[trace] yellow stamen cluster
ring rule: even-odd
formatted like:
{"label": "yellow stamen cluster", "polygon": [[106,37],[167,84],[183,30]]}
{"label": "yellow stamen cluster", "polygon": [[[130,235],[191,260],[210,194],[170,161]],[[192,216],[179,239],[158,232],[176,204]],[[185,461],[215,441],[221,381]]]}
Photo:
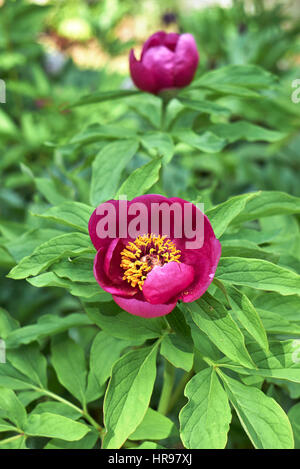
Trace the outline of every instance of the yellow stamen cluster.
{"label": "yellow stamen cluster", "polygon": [[176,248],[175,244],[164,236],[158,235],[151,234],[153,233],[140,236],[133,242],[129,242],[125,248],[121,253],[121,262],[120,266],[124,269],[124,273],[123,280],[126,280],[134,287],[138,286],[141,291],[148,273],[156,266],[161,266],[172,261],[180,263],[181,252]]}

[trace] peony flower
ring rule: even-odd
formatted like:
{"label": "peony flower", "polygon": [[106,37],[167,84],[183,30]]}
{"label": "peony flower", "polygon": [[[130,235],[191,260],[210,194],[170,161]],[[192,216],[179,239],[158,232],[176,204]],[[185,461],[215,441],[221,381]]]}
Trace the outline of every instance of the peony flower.
{"label": "peony flower", "polygon": [[[221,254],[221,246],[215,235],[208,218],[194,205],[179,198],[168,198],[158,195],[144,195],[129,201],[121,201],[111,200],[99,206],[93,213],[89,222],[89,231],[92,242],[97,252],[94,263],[94,276],[101,287],[112,295],[115,302],[123,309],[132,314],[144,317],[155,317],[169,314],[174,308],[178,300],[185,302],[191,302],[202,296],[212,282]],[[156,224],[153,231],[153,219]]]}
{"label": "peony flower", "polygon": [[198,67],[199,57],[195,40],[191,34],[187,34],[167,33],[160,31],[151,36],[145,43],[143,47],[140,61],[137,60],[133,50],[131,50],[129,59],[131,76],[134,83],[140,89],[155,94],[167,89],[182,88],[190,84]]}

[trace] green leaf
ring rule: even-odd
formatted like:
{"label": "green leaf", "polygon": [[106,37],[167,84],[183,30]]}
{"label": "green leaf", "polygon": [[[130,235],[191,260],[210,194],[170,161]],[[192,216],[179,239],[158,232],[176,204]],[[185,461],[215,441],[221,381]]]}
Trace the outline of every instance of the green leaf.
{"label": "green leaf", "polygon": [[121,126],[105,125],[93,124],[88,126],[84,131],[76,135],[71,139],[70,143],[73,144],[86,145],[103,140],[110,139],[130,139],[135,138],[136,134],[134,130]]}
{"label": "green leaf", "polygon": [[32,344],[28,345],[24,345],[18,348],[19,349],[8,350],[7,355],[8,360],[16,369],[25,375],[38,386],[43,388],[47,388],[47,361],[44,355],[41,353],[37,344]]}
{"label": "green leaf", "polygon": [[57,438],[68,441],[74,441],[79,440],[85,436],[90,430],[88,426],[57,414],[47,413],[37,414],[31,414],[28,418],[25,428],[25,432],[27,435],[34,436],[52,438]]}
{"label": "green leaf", "polygon": [[0,408],[1,416],[9,419],[13,423],[20,429],[24,429],[27,417],[26,415],[26,411],[24,407],[19,400],[15,394],[11,389],[0,388]]}
{"label": "green leaf", "polygon": [[52,268],[53,272],[57,275],[62,278],[66,278],[74,282],[78,282],[95,283],[95,278],[93,272],[93,268],[94,256],[89,257],[82,257],[71,259],[64,259],[55,264]]}
{"label": "green leaf", "polygon": [[230,282],[234,284],[248,286],[256,289],[274,291],[284,295],[299,294],[300,290],[300,276],[290,270],[276,265],[264,260],[247,258],[233,257],[228,258],[221,258],[217,269],[216,276],[219,280]]}
{"label": "green leaf", "polygon": [[93,449],[96,443],[99,438],[99,434],[95,431],[91,431],[81,439],[74,442],[69,442],[57,439],[53,439],[48,442],[44,449],[51,450],[51,449],[55,450],[62,449],[67,450],[71,450],[80,449],[78,450]]}
{"label": "green leaf", "polygon": [[37,214],[36,216],[52,221],[56,223],[68,226],[72,228],[83,232],[88,234],[88,223],[91,215],[93,211],[93,208],[85,204],[78,202],[73,201],[71,202],[66,202],[57,206],[52,207],[45,212],[41,214]]}
{"label": "green leaf", "polygon": [[255,297],[253,301],[256,308],[266,310],[272,313],[281,315],[285,319],[291,321],[296,321],[300,322],[299,312],[300,310],[300,297],[296,295],[283,296],[277,293],[271,292],[267,294],[262,293]]}
{"label": "green leaf", "polygon": [[102,92],[91,93],[82,97],[78,100],[69,106],[67,108],[72,108],[85,105],[90,104],[98,103],[112,100],[125,98],[127,97],[136,95],[142,93],[138,90],[114,90],[110,91],[106,91]]}
{"label": "green leaf", "polygon": [[85,309],[90,319],[109,335],[121,339],[142,343],[146,340],[161,337],[166,327],[164,319],[160,317],[156,318],[144,318],[132,315],[119,309],[115,304],[111,304],[107,311],[102,310],[101,305],[85,305]]}
{"label": "green leaf", "polygon": [[34,384],[32,380],[16,370],[13,366],[8,363],[5,363],[0,365],[0,386],[6,387],[10,389],[19,390],[29,389],[34,388]]}
{"label": "green leaf", "polygon": [[87,372],[84,352],[81,347],[70,339],[64,337],[59,340],[53,341],[51,349],[52,353],[51,360],[59,380],[64,387],[83,404],[85,403],[85,396]]}
{"label": "green leaf", "polygon": [[243,194],[231,198],[225,202],[219,205],[208,210],[206,214],[210,221],[214,230],[216,237],[219,238],[226,230],[229,224],[243,211],[245,207],[247,202],[251,199],[257,195],[255,194]]}
{"label": "green leaf", "polygon": [[184,129],[178,130],[173,132],[173,136],[183,143],[187,144],[203,152],[208,153],[218,153],[224,148],[226,144],[226,140],[219,137],[213,133],[209,131],[204,132],[200,135],[196,133],[190,129]]}
{"label": "green leaf", "polygon": [[215,369],[211,367],[203,370],[198,373],[190,380],[185,389],[185,394],[189,401],[183,408],[180,413],[180,417],[181,438],[186,448],[193,449],[222,449],[226,446],[227,440],[227,435],[231,419],[231,412],[227,396],[216,374]]}
{"label": "green leaf", "polygon": [[96,335],[91,348],[90,357],[90,372],[88,377],[87,400],[89,402],[94,400],[100,395],[104,392],[104,384],[111,375],[112,368],[114,364],[119,358],[123,350],[131,344],[131,342],[119,339],[106,334],[103,330]]}
{"label": "green leaf", "polygon": [[171,363],[177,368],[180,368],[186,371],[190,371],[193,365],[193,346],[192,342],[185,338],[176,334],[169,334],[164,337],[161,346],[160,353]]}
{"label": "green leaf", "polygon": [[144,134],[141,138],[141,142],[145,149],[150,152],[154,152],[154,156],[163,156],[163,163],[169,163],[173,157],[175,149],[173,141],[170,135],[166,133],[158,132],[149,132]]}
{"label": "green leaf", "polygon": [[[18,321],[17,321],[5,310],[1,308],[0,309],[0,335],[1,339],[7,339],[8,335],[13,331],[17,329],[18,329],[19,325]],[[7,348],[7,343],[6,346]]]}
{"label": "green leaf", "polygon": [[225,139],[227,141],[231,143],[235,142],[239,140],[245,140],[251,142],[258,141],[275,142],[284,138],[287,135],[278,131],[266,129],[261,126],[256,125],[246,121],[240,121],[232,123],[225,123],[215,124],[209,127],[208,130],[221,139]]}
{"label": "green leaf", "polygon": [[260,318],[258,313],[249,299],[246,295],[230,285],[226,285],[226,289],[228,294],[230,298],[230,302],[233,309],[236,313],[236,317],[243,326],[254,340],[261,346],[263,350],[268,351],[268,342],[267,335],[262,322]]}
{"label": "green leaf", "polygon": [[299,354],[300,344],[299,340],[278,341],[269,341],[270,351],[266,352],[262,351],[260,347],[255,343],[248,344],[248,348],[252,358],[257,367],[255,370],[240,367],[240,366],[227,363],[223,359],[221,362],[226,368],[231,369],[243,375],[245,374],[291,381],[294,382],[300,383],[300,375]]}
{"label": "green leaf", "polygon": [[131,351],[121,358],[114,366],[111,379],[106,394],[104,404],[104,418],[106,433],[103,442],[103,449],[116,449],[121,447],[126,440],[137,428],[144,418],[149,404],[156,375],[156,366],[157,344],[154,346]]}
{"label": "green leaf", "polygon": [[[0,420],[0,432],[15,432],[17,431],[15,426],[12,425],[7,423],[7,422],[1,419]],[[1,444],[1,439],[0,442]]]}
{"label": "green leaf", "polygon": [[100,288],[96,281],[94,279],[93,284],[75,283],[67,279],[62,279],[60,278],[52,272],[46,272],[35,277],[27,279],[30,284],[38,288],[47,286],[63,288],[69,290],[72,295],[81,297],[87,301],[87,299],[94,301],[101,301],[103,302],[111,300],[111,295]]}
{"label": "green leaf", "polygon": [[43,270],[44,270],[56,261],[64,257],[74,256],[92,251],[92,247],[88,236],[80,233],[69,233],[51,239],[38,247],[34,251],[31,255],[24,258],[21,261],[17,266],[12,269],[8,275],[9,278],[18,279],[23,279],[29,276],[33,276],[38,274]]}
{"label": "green leaf", "polygon": [[240,214],[235,221],[237,223],[241,223],[247,221],[270,216],[279,215],[297,214],[300,213],[300,198],[281,192],[273,191],[263,192],[257,193],[258,197],[255,197],[249,201],[243,213]]}
{"label": "green leaf", "polygon": [[40,178],[42,177],[34,179],[36,186],[37,190],[41,193],[50,204],[54,205],[58,205],[66,202],[68,198],[72,197],[74,191],[69,187],[63,185],[61,181],[56,180],[48,178]]}
{"label": "green leaf", "polygon": [[261,391],[254,387],[246,386],[239,382],[220,372],[220,376],[224,384],[229,398],[237,413],[242,425],[256,449],[292,449],[294,445],[292,428],[286,414],[273,398],[268,397]]}
{"label": "green leaf", "polygon": [[87,316],[83,314],[75,313],[64,317],[60,317],[52,315],[45,315],[38,319],[36,324],[23,327],[13,331],[8,336],[6,342],[7,348],[15,348],[22,344],[27,344],[65,331],[71,328],[76,327],[91,325],[91,322]]}
{"label": "green leaf", "polygon": [[248,352],[245,346],[244,338],[239,328],[223,305],[208,293],[207,293],[194,303],[187,303],[182,306],[190,312],[195,323],[209,338],[214,344],[218,348],[227,356],[233,360],[249,368],[253,368],[254,365]]}
{"label": "green leaf", "polygon": [[210,71],[203,75],[198,79],[193,82],[191,88],[204,87],[215,88],[217,91],[219,85],[228,85],[241,86],[248,88],[268,88],[276,83],[277,77],[273,75],[259,66],[247,64],[248,65],[230,65],[219,68],[219,69]]}
{"label": "green leaf", "polygon": [[133,140],[119,140],[121,141],[111,143],[102,148],[96,157],[92,165],[92,176],[90,198],[92,206],[97,206],[102,202],[112,199],[116,191],[119,184],[121,175],[125,167],[137,152],[139,145],[137,141]]}
{"label": "green leaf", "polygon": [[178,432],[174,424],[170,419],[156,411],[150,408],[148,408],[144,418],[140,424],[133,433],[129,437],[130,440],[145,440],[149,439],[154,440],[161,440],[167,438],[171,436],[175,436]]}
{"label": "green leaf", "polygon": [[134,198],[147,192],[159,179],[159,175],[162,163],[162,158],[155,158],[141,167],[138,168],[130,174],[130,175],[123,183],[116,193],[115,198],[117,198],[121,195],[126,195],[129,200]]}
{"label": "green leaf", "polygon": [[179,95],[178,98],[179,100],[186,108],[198,111],[202,113],[210,114],[214,115],[227,116],[230,114],[230,110],[225,107],[219,105],[212,101],[201,99],[186,98]]}
{"label": "green leaf", "polygon": [[295,441],[295,447],[296,449],[300,449],[300,403],[298,403],[293,406],[289,409],[288,416],[291,423],[294,435]]}
{"label": "green leaf", "polygon": [[282,316],[276,313],[261,309],[258,309],[258,311],[264,326],[268,334],[285,335],[300,336],[300,325],[289,321]]}
{"label": "green leaf", "polygon": [[11,450],[22,449],[27,449],[26,446],[26,437],[22,434],[18,435],[16,435],[13,439],[9,438],[0,441],[0,448],[3,449]]}
{"label": "green leaf", "polygon": [[48,413],[57,414],[69,418],[73,420],[77,420],[82,417],[82,413],[76,410],[76,408],[72,407],[61,402],[47,401],[49,402],[42,402],[38,403],[31,413],[31,415],[36,414],[41,415],[39,414]]}

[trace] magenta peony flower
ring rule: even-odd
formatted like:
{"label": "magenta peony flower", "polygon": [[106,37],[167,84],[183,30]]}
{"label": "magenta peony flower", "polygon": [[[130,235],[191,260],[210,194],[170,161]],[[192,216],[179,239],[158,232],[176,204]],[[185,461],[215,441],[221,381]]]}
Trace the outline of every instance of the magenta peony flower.
{"label": "magenta peony flower", "polygon": [[191,34],[184,34],[170,33],[168,34],[163,31],[159,31],[151,36],[144,44],[140,62],[135,58],[134,51],[131,49],[129,59],[131,76],[136,86],[141,90],[156,94],[165,89],[183,88],[191,83],[198,65],[199,57],[195,40]]}
{"label": "magenta peony flower", "polygon": [[169,314],[174,308],[178,300],[185,302],[191,302],[202,296],[212,282],[221,254],[221,246],[215,235],[208,218],[194,205],[179,198],[168,198],[158,195],[144,195],[129,201],[121,201],[111,200],[99,206],[93,213],[89,222],[89,231],[92,242],[97,251],[94,263],[94,274],[97,281],[104,290],[112,294],[115,301],[121,308],[132,314],[149,318]]}

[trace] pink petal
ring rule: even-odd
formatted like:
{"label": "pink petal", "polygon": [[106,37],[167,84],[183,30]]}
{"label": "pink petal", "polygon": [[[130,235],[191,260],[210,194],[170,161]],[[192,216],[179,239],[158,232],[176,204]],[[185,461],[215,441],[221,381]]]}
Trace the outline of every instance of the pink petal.
{"label": "pink petal", "polygon": [[196,300],[204,294],[213,280],[221,254],[221,243],[215,238],[211,238],[199,251],[195,250],[185,251],[183,256],[184,260],[194,266],[195,274],[194,281],[189,286],[184,293],[180,295],[180,299],[184,302],[191,302]]}
{"label": "pink petal", "polygon": [[165,46],[156,46],[148,49],[144,54],[142,60],[143,65],[149,72],[154,78],[156,86],[155,91],[156,93],[164,89],[173,88],[174,86],[173,72],[174,66],[174,58],[175,56],[173,52]]}
{"label": "pink petal", "polygon": [[164,45],[165,39],[167,35],[167,33],[163,31],[158,31],[149,37],[144,43],[141,55],[141,62],[143,59],[144,55],[148,49],[161,45]]}
{"label": "pink petal", "polygon": [[114,284],[107,276],[105,272],[104,266],[105,258],[105,249],[101,248],[97,253],[95,257],[94,264],[94,275],[96,280],[101,287],[107,292],[113,294],[126,296],[130,297],[136,294],[137,290],[130,286],[130,284],[125,281],[120,284]]}
{"label": "pink petal", "polygon": [[140,299],[132,298],[125,298],[117,295],[113,295],[114,301],[124,310],[131,314],[147,318],[150,318],[162,316],[169,314],[176,306],[176,301],[168,304],[154,305]]}
{"label": "pink petal", "polygon": [[190,34],[182,34],[178,40],[175,52],[174,71],[174,86],[180,88],[186,86],[190,84],[193,78],[197,68],[199,60],[199,56],[196,43],[193,36]]}
{"label": "pink petal", "polygon": [[133,49],[130,52],[129,60],[130,70],[131,77],[135,85],[140,89],[144,91],[152,93],[156,93],[157,86],[154,74],[154,71],[150,69],[150,70],[145,67],[142,61],[138,61],[135,57]]}
{"label": "pink petal", "polygon": [[143,287],[143,293],[146,300],[152,304],[161,304],[166,303],[171,299],[176,297],[190,285],[194,278],[194,268],[191,266],[183,263],[171,262],[160,267],[156,267],[148,274]]}

